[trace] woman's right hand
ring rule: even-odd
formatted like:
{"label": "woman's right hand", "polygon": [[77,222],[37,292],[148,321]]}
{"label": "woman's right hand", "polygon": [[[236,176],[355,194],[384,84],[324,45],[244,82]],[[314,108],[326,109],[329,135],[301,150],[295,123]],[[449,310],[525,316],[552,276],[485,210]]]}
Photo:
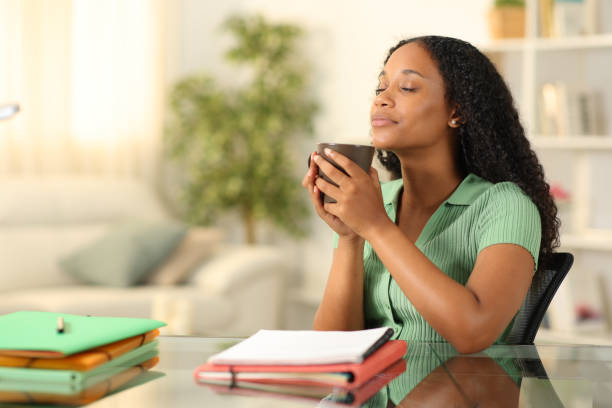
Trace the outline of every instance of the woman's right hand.
{"label": "woman's right hand", "polygon": [[306,188],[308,191],[315,210],[320,218],[325,222],[342,238],[359,238],[359,236],[338,218],[334,215],[326,211],[323,206],[323,202],[320,191],[315,184],[315,182],[318,176],[318,167],[315,162],[314,158],[317,153],[313,152],[310,157],[310,162],[309,169],[302,181],[302,186]]}

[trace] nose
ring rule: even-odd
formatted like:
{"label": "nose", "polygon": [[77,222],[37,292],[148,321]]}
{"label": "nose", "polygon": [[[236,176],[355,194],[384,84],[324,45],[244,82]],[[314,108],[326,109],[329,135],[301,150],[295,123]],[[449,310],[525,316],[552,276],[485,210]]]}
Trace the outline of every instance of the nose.
{"label": "nose", "polygon": [[374,105],[377,107],[393,107],[394,103],[393,104],[393,100],[388,93],[388,90],[384,90],[377,95],[374,100]]}

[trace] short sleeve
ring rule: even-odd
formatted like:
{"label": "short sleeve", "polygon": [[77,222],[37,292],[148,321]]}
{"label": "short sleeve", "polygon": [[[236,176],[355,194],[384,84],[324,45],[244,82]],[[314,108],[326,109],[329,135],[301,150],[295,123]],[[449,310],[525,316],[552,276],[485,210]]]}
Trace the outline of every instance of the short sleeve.
{"label": "short sleeve", "polygon": [[490,196],[479,218],[477,236],[478,253],[487,247],[495,244],[508,243],[521,246],[530,252],[534,260],[535,268],[537,270],[541,236],[541,221],[538,209],[531,199],[515,184],[510,182],[506,182],[497,184],[490,189]]}

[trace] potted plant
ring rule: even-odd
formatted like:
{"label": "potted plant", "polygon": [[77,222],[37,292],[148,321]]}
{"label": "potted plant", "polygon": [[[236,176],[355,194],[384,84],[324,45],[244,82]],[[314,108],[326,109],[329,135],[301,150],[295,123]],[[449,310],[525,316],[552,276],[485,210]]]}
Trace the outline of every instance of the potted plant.
{"label": "potted plant", "polygon": [[246,240],[250,245],[256,242],[256,221],[266,220],[297,236],[304,233],[302,222],[309,212],[298,178],[292,174],[295,170],[292,149],[300,138],[312,134],[317,105],[307,91],[307,66],[302,55],[296,55],[297,42],[302,30],[294,25],[269,23],[261,16],[242,17],[234,15],[222,25],[236,40],[226,54],[226,59],[240,67],[250,79],[240,87],[221,86],[209,75],[196,75],[181,79],[172,90],[170,101],[171,113],[165,133],[165,146],[181,170],[184,177],[182,211],[187,221],[196,224],[210,224],[223,212],[237,210],[244,223]]}
{"label": "potted plant", "polygon": [[525,36],[525,0],[495,0],[493,6],[489,12],[489,28],[491,37],[495,39],[510,38],[519,38]]}

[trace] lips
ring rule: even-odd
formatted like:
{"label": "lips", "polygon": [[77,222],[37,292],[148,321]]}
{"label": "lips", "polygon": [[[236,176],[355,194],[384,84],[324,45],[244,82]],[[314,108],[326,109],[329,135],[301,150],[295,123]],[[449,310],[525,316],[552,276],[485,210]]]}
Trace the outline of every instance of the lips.
{"label": "lips", "polygon": [[371,116],[371,123],[372,127],[380,127],[393,125],[398,123],[397,122],[384,115],[378,114]]}

